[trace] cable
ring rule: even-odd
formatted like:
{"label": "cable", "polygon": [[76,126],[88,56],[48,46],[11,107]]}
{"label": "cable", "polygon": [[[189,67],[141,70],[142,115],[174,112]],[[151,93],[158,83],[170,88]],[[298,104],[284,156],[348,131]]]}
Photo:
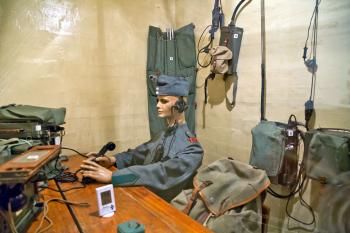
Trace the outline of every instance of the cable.
{"label": "cable", "polygon": [[231,20],[230,24],[235,25],[236,17],[236,15],[240,7],[243,3],[245,0],[241,0],[235,8],[233,14],[231,18]]}
{"label": "cable", "polygon": [[[296,218],[295,216],[294,218],[288,210],[288,206],[291,199],[291,197],[290,196],[287,200],[286,209],[286,213],[288,217],[296,221],[305,225],[311,225],[315,223],[315,215],[313,210],[311,206],[308,204],[306,202],[303,198],[302,195],[302,191],[303,190],[299,191],[299,200],[302,206],[303,206],[308,209],[311,214],[312,218],[311,222],[305,222]],[[305,182],[306,178],[306,176],[305,176],[302,182],[303,183]],[[302,185],[303,187],[303,184]]]}
{"label": "cable", "polygon": [[[305,225],[311,225],[315,223],[315,216],[314,212],[312,208],[303,198],[303,193],[306,188],[306,178],[307,180],[305,165],[305,159],[304,156],[299,166],[299,171],[297,177],[297,181],[291,189],[290,193],[286,195],[280,194],[276,192],[270,187],[267,189],[268,193],[277,198],[283,199],[287,199],[287,201],[285,209],[286,215],[290,218],[296,221]],[[301,205],[308,209],[311,214],[312,218],[311,222],[305,222],[291,215],[291,214],[288,210],[288,208],[291,198],[293,198],[295,194],[298,194]],[[296,128],[298,124],[299,125],[305,126],[297,121],[295,115],[291,115],[288,121],[288,125],[289,125],[294,123]],[[302,140],[298,139],[298,148],[300,148],[300,142],[305,142],[305,137],[302,131],[301,131],[297,128],[298,135]],[[292,118],[294,118],[294,121],[292,121]]]}
{"label": "cable", "polygon": [[61,147],[61,149],[69,150],[73,151],[82,156],[86,158],[90,157],[88,156],[87,155],[80,152],[74,149],[66,147]]}
{"label": "cable", "polygon": [[[47,180],[54,179],[62,183],[73,183],[79,181],[77,174],[80,170],[79,168],[76,172],[65,171],[65,169],[59,168],[57,167],[60,157],[57,157],[55,163],[54,168],[51,170],[47,172],[41,170],[39,173],[42,173],[45,177],[46,182]],[[63,192],[72,191],[70,190],[78,189],[86,187],[85,184],[82,184],[82,186],[72,187],[61,191]],[[46,185],[42,185],[38,187],[44,189],[46,188],[49,189],[53,191],[60,192],[59,190],[49,187]],[[48,175],[55,171],[59,172],[52,177],[53,178],[48,178]],[[35,180],[36,183],[39,180]]]}
{"label": "cable", "polygon": [[[209,53],[210,59],[210,60],[207,64],[201,63],[199,57],[201,53],[206,53],[207,56],[209,52],[212,47],[214,38],[215,36],[215,32],[224,25],[224,14],[222,10],[222,5],[221,0],[215,0],[214,2],[214,6],[212,12],[212,21],[211,25],[208,25],[203,31],[198,42],[197,46],[198,50],[197,57],[197,63],[200,67],[204,68],[209,66],[212,61],[212,57]],[[200,43],[204,34],[207,30],[210,26],[211,27],[209,31],[210,38],[209,43],[201,48],[200,47]],[[205,60],[206,56],[202,59]]]}
{"label": "cable", "polygon": [[211,37],[209,43],[201,48],[200,47],[200,43],[204,34],[207,30],[208,28],[212,26],[213,25],[208,25],[203,31],[201,35],[197,44],[198,51],[197,56],[197,63],[200,67],[204,68],[209,66],[210,65],[212,60],[212,56],[210,54],[210,61],[206,64],[201,63],[199,59],[200,54],[205,53],[206,53],[207,56],[210,49],[212,46],[213,39]]}
{"label": "cable", "polygon": [[4,218],[7,222],[9,226],[12,233],[18,233],[16,228],[12,214],[12,210],[11,203],[9,200],[8,204],[8,208],[7,215],[4,213],[3,213],[2,209],[0,209],[0,213]]}
{"label": "cable", "polygon": [[[61,190],[62,192],[66,192],[77,189],[85,188],[86,186],[86,185],[80,182],[82,185],[83,186],[72,187],[67,189]],[[60,192],[61,191],[60,190],[52,188],[48,186],[39,186],[39,188],[48,189],[56,192]]]}
{"label": "cable", "polygon": [[[314,104],[316,84],[316,72],[318,67],[317,62],[317,52],[318,30],[318,7],[322,0],[316,0],[315,6],[310,20],[307,32],[307,36],[303,50],[303,55],[302,57],[307,68],[310,73],[311,71],[311,79],[310,92],[309,99],[305,103],[305,120],[307,128],[309,128],[308,124],[314,111]],[[311,38],[311,52],[307,55],[308,47],[308,41],[310,37],[310,30],[312,27]]]}
{"label": "cable", "polygon": [[[66,202],[66,205],[75,223],[77,227],[79,232],[82,233],[83,233],[83,231],[77,218],[73,210],[70,205],[69,206]],[[67,201],[67,199],[62,191],[60,186],[56,179],[54,180],[57,187],[60,192],[61,195],[63,199]]]}
{"label": "cable", "polygon": [[248,2],[247,2],[241,7],[240,8],[235,17],[234,22],[234,26],[236,23],[236,21],[239,16],[244,9],[245,8],[252,2],[252,0],[248,0]]}
{"label": "cable", "polygon": [[171,139],[167,153],[165,157],[168,157],[171,149],[173,145],[174,141],[175,143],[176,136],[176,132],[178,125],[177,121],[176,124],[174,131],[171,133],[173,134]]}
{"label": "cable", "polygon": [[[49,209],[49,205],[47,205],[51,202],[56,202],[68,205],[86,206],[90,206],[91,205],[87,203],[73,202],[58,198],[53,198],[44,202],[44,205],[43,216],[42,216],[39,224],[35,231],[35,233],[41,233],[46,231],[52,227],[53,225],[53,221],[47,216]],[[44,220],[47,220],[49,224],[44,228],[42,228],[42,227]]]}

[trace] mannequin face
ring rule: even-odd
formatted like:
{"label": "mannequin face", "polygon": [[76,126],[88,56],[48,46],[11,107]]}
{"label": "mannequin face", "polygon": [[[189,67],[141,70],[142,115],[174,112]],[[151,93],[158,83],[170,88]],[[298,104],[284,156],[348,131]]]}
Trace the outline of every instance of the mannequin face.
{"label": "mannequin face", "polygon": [[174,117],[174,111],[172,111],[172,108],[178,99],[178,97],[176,96],[158,96],[157,99],[157,106],[158,116],[162,118],[170,118]]}

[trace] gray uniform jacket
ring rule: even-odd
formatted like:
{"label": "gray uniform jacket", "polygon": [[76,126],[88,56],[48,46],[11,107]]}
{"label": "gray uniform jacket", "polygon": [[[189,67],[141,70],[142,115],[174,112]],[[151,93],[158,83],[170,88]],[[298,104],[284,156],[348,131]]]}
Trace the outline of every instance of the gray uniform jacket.
{"label": "gray uniform jacket", "polygon": [[149,141],[133,149],[115,155],[116,159],[116,165],[118,169],[112,176],[112,184],[115,186],[145,186],[167,201],[171,200],[183,189],[192,184],[193,178],[202,162],[203,154],[203,150],[195,137],[188,128],[187,124],[177,125],[170,127],[160,133]]}

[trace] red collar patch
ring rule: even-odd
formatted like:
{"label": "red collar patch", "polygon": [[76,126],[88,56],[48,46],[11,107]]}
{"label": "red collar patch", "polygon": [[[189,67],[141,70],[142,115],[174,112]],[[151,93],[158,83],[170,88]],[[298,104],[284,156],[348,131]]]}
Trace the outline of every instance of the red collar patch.
{"label": "red collar patch", "polygon": [[189,142],[194,143],[198,142],[198,139],[195,137],[190,137],[188,138]]}

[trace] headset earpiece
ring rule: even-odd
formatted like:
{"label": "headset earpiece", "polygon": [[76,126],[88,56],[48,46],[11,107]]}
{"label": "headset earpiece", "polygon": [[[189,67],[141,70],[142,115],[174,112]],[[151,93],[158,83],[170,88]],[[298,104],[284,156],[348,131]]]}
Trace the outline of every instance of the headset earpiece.
{"label": "headset earpiece", "polygon": [[181,113],[185,111],[188,107],[187,103],[181,98],[178,100],[177,100],[173,107],[173,110],[174,108],[177,112]]}

